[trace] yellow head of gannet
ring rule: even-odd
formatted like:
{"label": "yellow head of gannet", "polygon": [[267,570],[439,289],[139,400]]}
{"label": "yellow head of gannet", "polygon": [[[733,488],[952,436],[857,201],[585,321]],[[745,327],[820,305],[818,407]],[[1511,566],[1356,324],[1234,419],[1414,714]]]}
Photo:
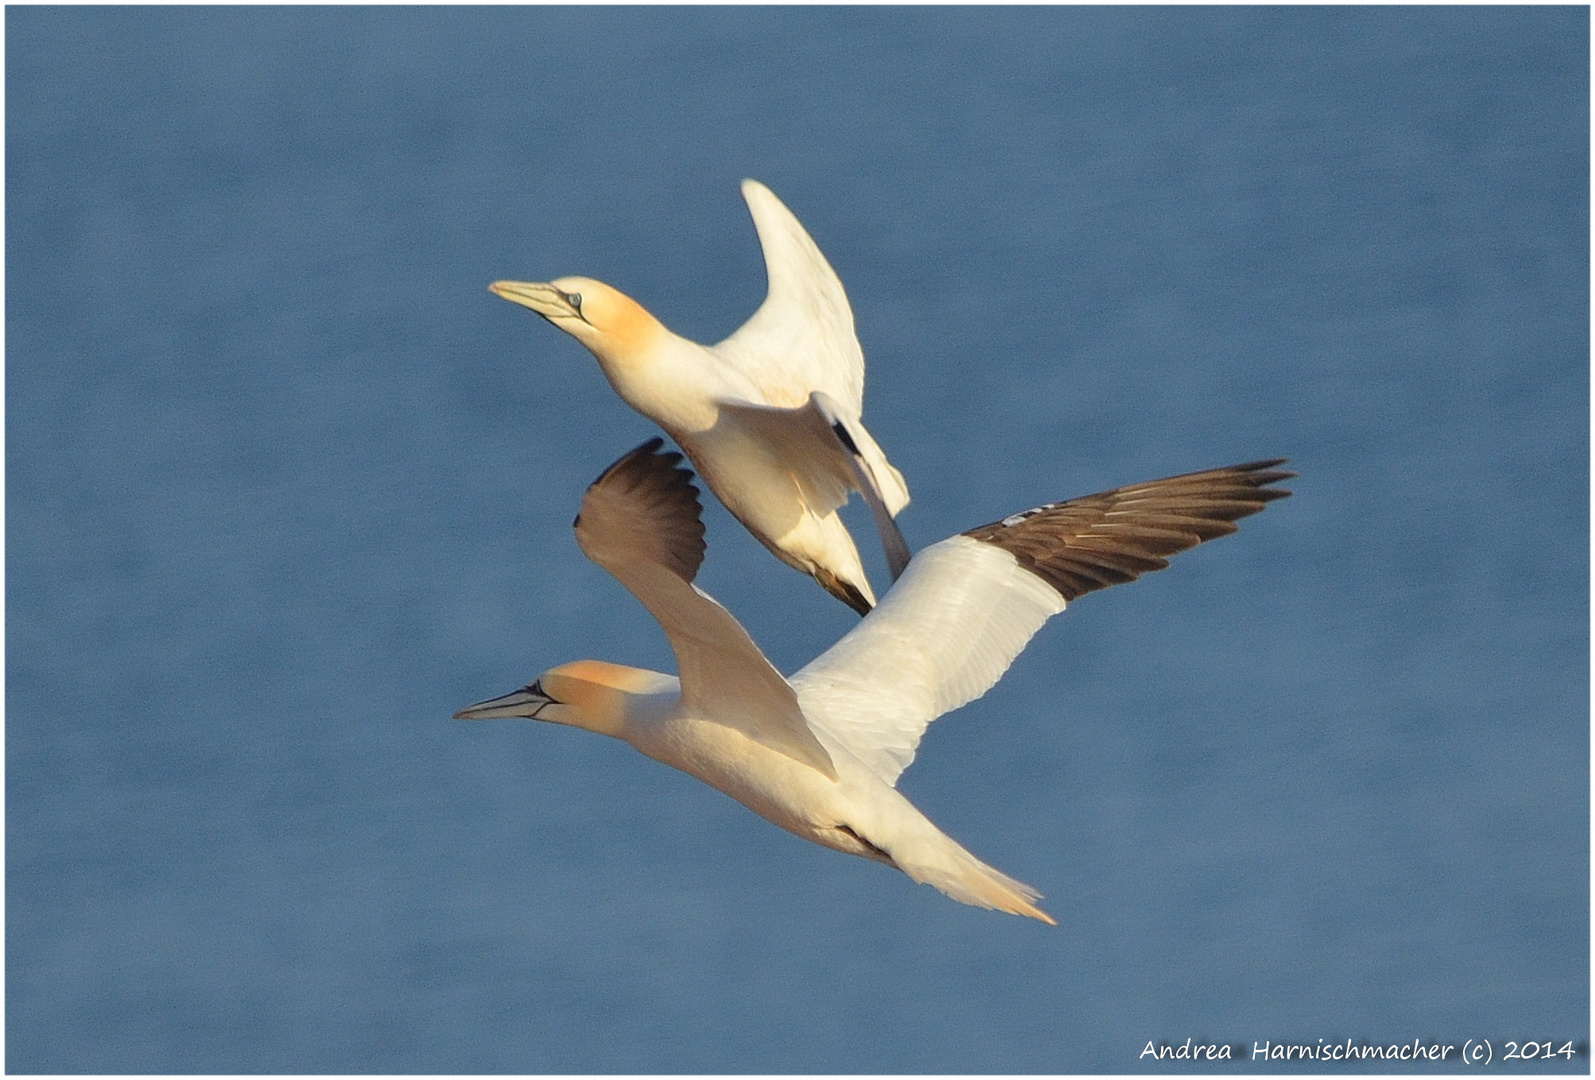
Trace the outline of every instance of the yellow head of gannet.
{"label": "yellow head of gannet", "polygon": [[1044,622],[1078,596],[1167,566],[1167,556],[1236,530],[1235,521],[1290,493],[1270,485],[1291,476],[1271,460],[1180,476],[1035,508],[931,545],[917,554],[882,603],[841,640],[788,680],[775,670],[734,616],[692,584],[706,551],[696,488],[676,453],[661,453],[657,438],[620,459],[588,489],[575,525],[583,553],[616,577],[661,623],[676,657],[680,678],[588,659],[556,667],[522,690],[460,711],[459,718],[528,717],[583,727],[622,739],[649,756],[689,773],[796,835],[833,849],[886,863],[962,902],[1053,922],[1036,904],[1039,892],[983,863],[940,830],[895,789],[930,721],[987,692]]}
{"label": "yellow head of gannet", "polygon": [[636,699],[674,693],[680,684],[676,678],[647,670],[595,660],[579,660],[550,669],[522,689],[460,711],[454,719],[529,718],[576,727],[621,739],[626,716],[639,708]]}
{"label": "yellow head of gannet", "polygon": [[673,334],[640,304],[613,287],[586,277],[562,277],[549,282],[497,281],[490,291],[528,308],[577,339],[593,353],[610,384],[627,403],[660,425],[676,440],[726,507],[778,558],[810,575],[862,615],[875,603],[852,537],[836,511],[857,490],[871,506],[894,579],[906,564],[909,551],[892,519],[909,501],[906,484],[862,424],[864,362],[843,285],[802,225],[766,187],[749,179],[742,187],[764,251],[769,287],[765,302],[733,336],[710,347]]}
{"label": "yellow head of gannet", "polygon": [[569,276],[546,282],[497,281],[489,287],[494,294],[531,309],[581,342],[593,353],[607,373],[611,368],[626,369],[643,363],[670,334],[663,325],[639,303],[614,287],[588,277]]}

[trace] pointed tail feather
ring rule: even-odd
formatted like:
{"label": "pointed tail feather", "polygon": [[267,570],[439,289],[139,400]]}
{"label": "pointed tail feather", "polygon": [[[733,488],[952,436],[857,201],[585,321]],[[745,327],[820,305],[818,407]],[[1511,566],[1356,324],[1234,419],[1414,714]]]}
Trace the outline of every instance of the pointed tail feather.
{"label": "pointed tail feather", "polygon": [[934,865],[905,863],[893,852],[895,864],[914,881],[930,885],[951,898],[970,905],[1030,917],[1054,926],[1058,923],[1033,902],[1041,898],[1040,892],[980,861],[949,838],[950,849],[943,851]]}

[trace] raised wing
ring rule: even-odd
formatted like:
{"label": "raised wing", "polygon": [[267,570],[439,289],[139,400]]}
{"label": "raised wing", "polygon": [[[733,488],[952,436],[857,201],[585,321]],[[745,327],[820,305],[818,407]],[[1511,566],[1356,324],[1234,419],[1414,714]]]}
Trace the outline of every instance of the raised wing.
{"label": "raised wing", "polygon": [[793,690],[730,613],[692,583],[706,551],[700,505],[691,472],[678,466],[680,453],[659,451],[663,440],[655,438],[627,454],[603,473],[587,491],[574,526],[578,543],[588,557],[609,572],[639,599],[665,630],[678,664],[684,706],[696,716],[737,729],[757,741],[836,778],[830,757],[806,723]]}
{"label": "raised wing", "polygon": [[808,233],[782,202],[764,184],[745,179],[741,188],[760,238],[768,276],[767,298],[746,324],[714,348],[771,392],[770,405],[801,406],[812,392],[819,389],[843,405],[853,417],[862,416],[864,360],[855,332],[851,309],[840,280]]}
{"label": "raised wing", "polygon": [[1043,623],[1075,597],[1167,566],[1167,556],[1236,530],[1235,522],[1290,492],[1266,486],[1295,475],[1274,469],[1280,459],[1173,477],[1036,508],[934,544],[915,555],[906,573],[876,609],[837,644],[791,678],[810,721],[846,746],[888,784],[912,761],[923,731],[934,718],[975,698],[993,686]]}

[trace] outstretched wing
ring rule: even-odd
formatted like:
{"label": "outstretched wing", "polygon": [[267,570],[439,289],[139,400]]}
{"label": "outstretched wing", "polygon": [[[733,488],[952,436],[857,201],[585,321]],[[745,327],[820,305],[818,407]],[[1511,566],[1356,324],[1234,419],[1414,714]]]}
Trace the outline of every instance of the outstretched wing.
{"label": "outstretched wing", "polygon": [[800,407],[814,390],[820,390],[842,404],[855,417],[862,415],[864,360],[855,332],[851,309],[840,280],[805,229],[786,206],[765,186],[751,179],[743,181],[742,190],[759,235],[768,275],[768,294],[762,305],[741,328],[714,348],[771,393],[769,404]]}
{"label": "outstretched wing", "polygon": [[642,602],[664,629],[678,663],[684,706],[696,716],[737,729],[761,743],[835,778],[831,758],[807,725],[792,688],[728,611],[692,583],[706,551],[700,504],[690,471],[679,467],[680,453],[659,451],[663,440],[655,438],[627,454],[603,473],[588,489],[574,527],[582,552],[617,579]]}
{"label": "outstretched wing", "polygon": [[1167,567],[1167,556],[1237,530],[1236,520],[1262,510],[1268,501],[1289,496],[1289,491],[1265,486],[1297,475],[1275,469],[1285,459],[1273,459],[1172,477],[1039,507],[972,530],[963,534],[1009,551],[1022,566],[1049,582],[1066,600]]}
{"label": "outstretched wing", "polygon": [[1045,621],[1066,606],[1058,593],[1000,549],[959,535],[920,550],[884,599],[839,642],[791,677],[809,722],[835,738],[889,785],[911,763],[924,730],[933,719],[983,694],[994,684]]}
{"label": "outstretched wing", "polygon": [[1277,470],[1279,459],[1173,477],[1035,508],[937,543],[916,554],[903,577],[879,605],[845,637],[791,679],[813,725],[822,727],[891,784],[912,761],[924,729],[938,716],[987,692],[1044,622],[1077,596],[1168,566],[1167,556],[1236,530],[1235,520],[1262,510],[1269,501],[1290,495],[1288,491],[1268,486],[1296,474]]}

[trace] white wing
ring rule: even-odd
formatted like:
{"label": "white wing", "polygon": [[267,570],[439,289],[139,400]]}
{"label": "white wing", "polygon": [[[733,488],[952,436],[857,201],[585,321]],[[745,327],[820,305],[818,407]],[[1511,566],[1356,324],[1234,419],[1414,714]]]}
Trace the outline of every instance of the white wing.
{"label": "white wing", "polygon": [[819,389],[844,406],[853,419],[862,416],[864,360],[855,332],[852,312],[841,282],[806,230],[785,205],[765,186],[753,180],[743,180],[742,189],[760,239],[767,269],[768,293],[762,305],[741,328],[714,348],[769,392],[768,404],[801,407],[812,392]]}
{"label": "white wing", "polygon": [[919,551],[886,597],[860,624],[790,680],[811,723],[836,738],[890,785],[912,761],[924,729],[937,717],[982,695],[998,680],[1044,622],[1066,606],[1059,593],[1000,548],[957,535]]}
{"label": "white wing", "polygon": [[898,584],[856,628],[791,679],[811,724],[835,737],[889,784],[911,763],[924,728],[939,715],[978,697],[993,686],[1047,618],[1065,609],[1066,600],[1167,567],[1167,556],[1236,530],[1235,522],[1290,492],[1266,486],[1295,475],[1274,469],[1282,460],[1270,460],[1168,478],[1038,507],[942,541],[916,554]]}
{"label": "white wing", "polygon": [[[849,489],[859,491],[872,512],[894,582],[909,562],[910,550],[892,517],[908,499],[900,474],[882,456],[860,424],[846,422],[839,408],[823,392],[815,391],[803,407],[786,408],[722,401],[719,409],[775,450],[799,486],[808,505],[819,514],[829,513],[847,501]],[[875,450],[873,461],[865,449],[866,445]]]}
{"label": "white wing", "polygon": [[662,625],[678,662],[683,706],[696,717],[728,726],[835,779],[833,762],[806,722],[793,690],[730,613],[692,583],[704,555],[701,509],[689,471],[677,467],[681,454],[658,452],[663,440],[654,439],[626,455],[605,471],[587,492],[574,527],[581,550],[629,589]]}

